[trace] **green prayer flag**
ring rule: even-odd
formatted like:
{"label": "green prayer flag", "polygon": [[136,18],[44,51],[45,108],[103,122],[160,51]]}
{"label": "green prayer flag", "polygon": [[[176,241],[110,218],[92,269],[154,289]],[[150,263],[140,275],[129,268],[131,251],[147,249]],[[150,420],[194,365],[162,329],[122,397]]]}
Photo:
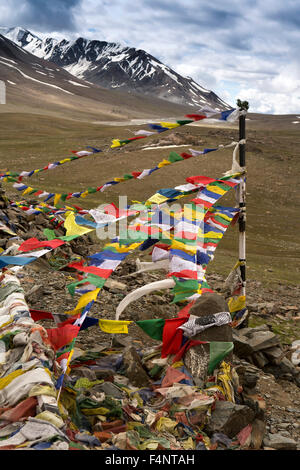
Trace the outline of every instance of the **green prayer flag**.
{"label": "green prayer flag", "polygon": [[162,341],[164,325],[165,325],[165,319],[150,319],[148,320],[143,320],[135,321],[136,324],[149,336],[153,339],[160,341]]}
{"label": "green prayer flag", "polygon": [[72,297],[75,293],[75,290],[78,285],[88,282],[98,288],[102,288],[105,283],[106,279],[104,279],[98,276],[91,274],[90,273],[87,277],[79,281],[76,281],[67,285],[67,288],[71,296],[72,294]]}
{"label": "green prayer flag", "polygon": [[172,151],[169,155],[168,159],[171,163],[175,163],[173,162],[184,160],[183,157],[182,157],[178,154],[176,152]]}
{"label": "green prayer flag", "polygon": [[208,374],[212,374],[214,370],[225,357],[232,351],[234,346],[232,342],[210,342],[210,357],[208,369]]}
{"label": "green prayer flag", "polygon": [[174,293],[174,298],[172,302],[170,303],[176,303],[182,300],[184,300],[194,294],[198,291],[198,281],[196,280],[188,280],[180,281],[174,276],[173,275],[174,282],[175,280],[175,285],[172,290],[173,295]]}
{"label": "green prayer flag", "polygon": [[176,123],[182,125],[188,124],[194,122],[193,120],[177,120]]}
{"label": "green prayer flag", "polygon": [[48,240],[59,239],[64,241],[68,241],[73,240],[73,239],[78,237],[78,235],[61,236],[61,237],[56,236],[55,231],[51,229],[47,229],[47,228],[43,230],[44,235],[46,236]]}
{"label": "green prayer flag", "polygon": [[53,229],[49,229],[47,228],[43,230],[44,235],[46,236],[49,241],[50,239],[50,241],[57,238],[54,230]]}

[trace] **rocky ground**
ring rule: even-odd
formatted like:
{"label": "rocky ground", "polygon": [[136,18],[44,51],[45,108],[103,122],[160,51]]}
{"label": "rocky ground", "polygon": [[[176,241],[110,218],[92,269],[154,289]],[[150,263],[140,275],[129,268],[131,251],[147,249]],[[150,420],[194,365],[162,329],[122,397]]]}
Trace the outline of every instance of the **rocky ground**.
{"label": "rocky ground", "polygon": [[[264,448],[273,448],[277,445],[286,445],[285,440],[290,437],[297,443],[297,447],[300,451],[300,384],[288,370],[282,370],[277,366],[261,367],[235,355],[234,360],[234,366],[238,369],[245,367],[256,377],[256,392],[261,400],[265,415],[266,432],[264,442]],[[299,325],[298,310],[299,288],[287,288],[281,285],[276,288],[264,288],[258,281],[248,280],[248,298],[250,314],[249,326],[266,325],[269,330],[275,332],[286,357],[291,358],[291,343],[299,338]],[[66,283],[71,282],[71,273],[60,271],[49,271],[45,263],[43,271],[40,264],[39,268],[33,265],[28,265],[23,272],[22,284],[25,290],[28,304],[32,308],[50,311],[54,313],[63,313],[76,303],[65,290]],[[123,297],[132,290],[149,282],[163,278],[162,272],[155,272],[127,277],[129,273],[135,271],[135,262],[133,258],[123,266],[112,276],[116,282],[105,288],[91,311],[91,315],[100,318],[114,319],[116,307]],[[128,306],[122,315],[123,319],[130,320],[157,318],[171,318],[180,308],[170,304],[171,296],[166,292],[158,292],[141,299]],[[77,347],[86,350],[105,344],[110,344],[112,338],[95,326],[80,333],[77,342]],[[132,338],[150,346],[157,343],[147,336],[135,325],[130,325],[129,331]],[[222,291],[223,281],[222,276],[212,275],[210,281],[212,286],[218,291]],[[44,322],[48,326],[52,325],[50,320]]]}
{"label": "rocky ground", "polygon": [[[299,288],[282,284],[268,287],[255,280],[249,279],[247,287],[247,304],[249,311],[248,327],[273,334],[276,338],[274,345],[282,350],[279,364],[272,362],[261,363],[266,360],[266,355],[254,353],[234,355],[234,366],[242,376],[245,371],[255,383],[256,401],[264,411],[265,427],[263,449],[289,449],[291,445],[290,439],[294,440],[298,450],[300,450],[300,397],[299,366],[291,370],[280,362],[285,358],[290,360],[292,352],[291,347],[292,343],[299,338],[300,325],[299,318]],[[87,237],[82,237],[82,242],[74,241],[48,255],[45,259],[41,258],[23,268],[18,274],[25,292],[27,302],[30,308],[62,314],[76,305],[77,299],[70,296],[65,286],[75,280],[75,271],[65,266],[71,257],[82,256],[99,251],[93,241]],[[164,273],[160,271],[135,275],[136,267],[136,255],[131,255],[115,272],[105,286],[90,312],[91,317],[113,319],[118,303],[131,291],[147,283],[164,278]],[[129,305],[122,315],[122,319],[131,320],[158,318],[170,318],[176,315],[179,307],[171,303],[172,298],[168,291],[158,291]],[[3,207],[3,213],[10,216],[17,226],[18,235],[25,239],[38,235],[42,240],[41,229],[49,224],[42,215],[38,223],[31,218],[26,217],[17,209],[8,209]],[[75,346],[85,351],[97,346],[108,345],[120,335],[113,338],[100,330],[97,325],[80,332]],[[129,336],[144,345],[153,345],[157,343],[144,334],[134,323],[129,326]],[[217,274],[211,274],[207,281],[216,292],[224,293],[224,278]],[[3,234],[0,243],[5,250],[13,240]],[[42,323],[48,327],[54,326],[52,321],[46,320]],[[237,336],[247,331],[242,329],[237,332]]]}

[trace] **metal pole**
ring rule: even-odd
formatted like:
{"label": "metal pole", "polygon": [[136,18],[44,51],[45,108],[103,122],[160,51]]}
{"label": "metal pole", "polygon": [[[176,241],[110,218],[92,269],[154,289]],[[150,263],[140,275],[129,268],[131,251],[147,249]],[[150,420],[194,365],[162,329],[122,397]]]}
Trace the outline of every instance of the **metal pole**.
{"label": "metal pole", "polygon": [[[241,295],[246,295],[246,180],[245,175],[241,175],[241,181],[239,185],[239,206],[240,210],[239,219],[239,254],[240,268],[242,283],[242,288]],[[239,117],[239,141],[246,139],[246,113]],[[246,164],[246,159],[245,144],[239,144],[239,163],[241,167],[245,168]]]}

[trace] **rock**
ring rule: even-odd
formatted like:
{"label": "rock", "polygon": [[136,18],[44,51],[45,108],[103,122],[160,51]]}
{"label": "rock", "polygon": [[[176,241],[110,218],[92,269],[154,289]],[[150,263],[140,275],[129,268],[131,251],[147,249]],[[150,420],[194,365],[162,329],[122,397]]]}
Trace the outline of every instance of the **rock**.
{"label": "rock", "polygon": [[206,428],[207,432],[210,433],[220,432],[231,438],[235,437],[239,432],[254,420],[255,414],[253,410],[247,406],[243,405],[238,405],[228,401],[217,401],[214,411],[213,410],[211,418]]}
{"label": "rock", "polygon": [[259,312],[263,314],[274,313],[278,312],[277,311],[277,310],[275,302],[260,302],[262,303],[257,303],[247,304],[248,311],[251,312]]}
{"label": "rock", "polygon": [[281,311],[285,312],[288,311],[298,311],[299,309],[300,308],[294,305],[289,305],[287,306],[281,306],[279,307]]}
{"label": "rock", "polygon": [[75,375],[80,377],[84,377],[91,381],[95,381],[97,378],[95,372],[87,367],[80,367],[75,369],[71,372]]}
{"label": "rock", "polygon": [[252,359],[253,359],[255,365],[256,365],[260,368],[262,368],[269,363],[268,359],[266,358],[262,352],[258,351],[252,355]]}
{"label": "rock", "polygon": [[256,450],[260,449],[262,445],[265,433],[266,427],[265,422],[259,419],[255,419],[252,423],[251,442],[249,446],[255,450]]}
{"label": "rock", "polygon": [[294,381],[299,388],[300,386],[300,373],[297,367],[294,366],[294,365],[288,358],[284,357],[278,365],[269,364],[265,366],[263,370],[268,373],[269,373],[273,374],[276,378],[285,379],[289,381]]}
{"label": "rock", "polygon": [[258,379],[258,375],[256,371],[252,369],[242,365],[235,367],[235,369],[239,377],[239,381],[240,385],[244,388],[245,387],[249,389],[254,389],[257,383]]}
{"label": "rock", "polygon": [[251,338],[257,334],[259,332],[269,332],[270,330],[267,324],[263,324],[256,327],[250,327],[244,328],[240,330],[243,335],[250,339]]}
{"label": "rock", "polygon": [[233,330],[232,332],[234,345],[234,352],[238,357],[242,357],[244,358],[250,355],[254,352],[252,347],[249,345],[248,340],[245,335],[244,337],[241,332],[237,330]]}
{"label": "rock", "polygon": [[293,439],[283,436],[282,435],[277,433],[278,434],[270,434],[266,437],[263,440],[263,442],[264,446],[273,448],[277,450],[296,450],[297,448],[297,444]]}
{"label": "rock", "polygon": [[141,360],[137,352],[132,345],[125,348],[123,355],[123,363],[126,370],[126,375],[129,379],[132,384],[137,387],[146,387],[150,385],[151,381],[143,367]]}
{"label": "rock", "polygon": [[40,300],[41,297],[44,293],[44,286],[42,285],[35,285],[26,293],[25,294],[25,298],[26,302],[33,303],[35,303]]}
{"label": "rock", "polygon": [[102,379],[107,380],[115,375],[115,371],[111,369],[103,369],[99,368],[99,369],[94,370],[95,374],[97,380],[101,380]]}
{"label": "rock", "polygon": [[273,346],[275,347],[268,348],[263,350],[263,353],[271,363],[274,364],[278,365],[284,357],[285,353],[279,346]]}
{"label": "rock", "polygon": [[41,257],[42,258],[38,258],[30,264],[30,269],[37,272],[43,271],[46,272],[52,271],[52,269],[47,261]]}
{"label": "rock", "polygon": [[125,392],[122,392],[122,390],[114,384],[108,381],[107,381],[102,384],[97,385],[92,388],[92,392],[103,392],[107,395],[117,399],[121,399],[124,398]]}
{"label": "rock", "polygon": [[277,346],[279,343],[279,338],[273,333],[269,331],[262,331],[255,328],[253,328],[253,333],[249,339],[249,345],[253,348],[253,352],[262,350],[273,346]]}
{"label": "rock", "polygon": [[106,281],[104,288],[106,288],[110,290],[123,291],[127,290],[127,285],[123,283],[116,281],[112,279],[108,278]]}

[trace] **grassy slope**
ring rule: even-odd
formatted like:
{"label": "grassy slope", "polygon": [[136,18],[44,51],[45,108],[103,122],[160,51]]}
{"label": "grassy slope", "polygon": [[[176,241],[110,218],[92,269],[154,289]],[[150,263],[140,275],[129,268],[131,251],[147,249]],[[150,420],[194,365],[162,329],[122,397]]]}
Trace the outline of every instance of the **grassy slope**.
{"label": "grassy slope", "polygon": [[[296,234],[299,233],[299,197],[296,188],[299,171],[299,128],[291,123],[295,119],[290,116],[274,117],[250,115],[251,120],[247,124],[247,257],[249,278],[268,282],[299,283],[299,240]],[[40,115],[2,112],[0,116],[0,169],[21,170],[30,170],[64,158],[70,155],[70,150],[82,150],[89,144],[103,149],[108,148],[112,138],[130,138],[129,126],[121,127],[103,126]],[[82,190],[90,186],[98,186],[114,177],[136,170],[153,167],[170,153],[171,149],[144,151],[140,149],[141,145],[152,143],[158,136],[154,136],[142,141],[130,144],[118,151],[111,151],[73,162],[25,180],[25,184],[52,191],[63,192]],[[228,149],[178,163],[162,169],[142,181],[132,180],[110,188],[106,192],[93,194],[86,199],[70,200],[85,207],[94,207],[104,202],[118,202],[118,195],[127,196],[128,200],[144,200],[158,189],[183,183],[188,176],[199,174],[218,178],[231,167],[232,149]],[[199,136],[199,145],[192,148],[201,149],[227,143],[238,139],[238,129],[233,127],[213,128],[203,124],[199,126],[187,126],[180,128],[179,132]],[[226,274],[237,260],[237,228],[231,228],[221,242],[209,270]],[[234,193],[221,200],[224,205],[234,204]],[[14,193],[11,185],[5,184],[11,195],[20,200],[20,193]],[[177,148],[178,152],[187,151],[188,147]],[[131,126],[131,130],[144,128]]]}

